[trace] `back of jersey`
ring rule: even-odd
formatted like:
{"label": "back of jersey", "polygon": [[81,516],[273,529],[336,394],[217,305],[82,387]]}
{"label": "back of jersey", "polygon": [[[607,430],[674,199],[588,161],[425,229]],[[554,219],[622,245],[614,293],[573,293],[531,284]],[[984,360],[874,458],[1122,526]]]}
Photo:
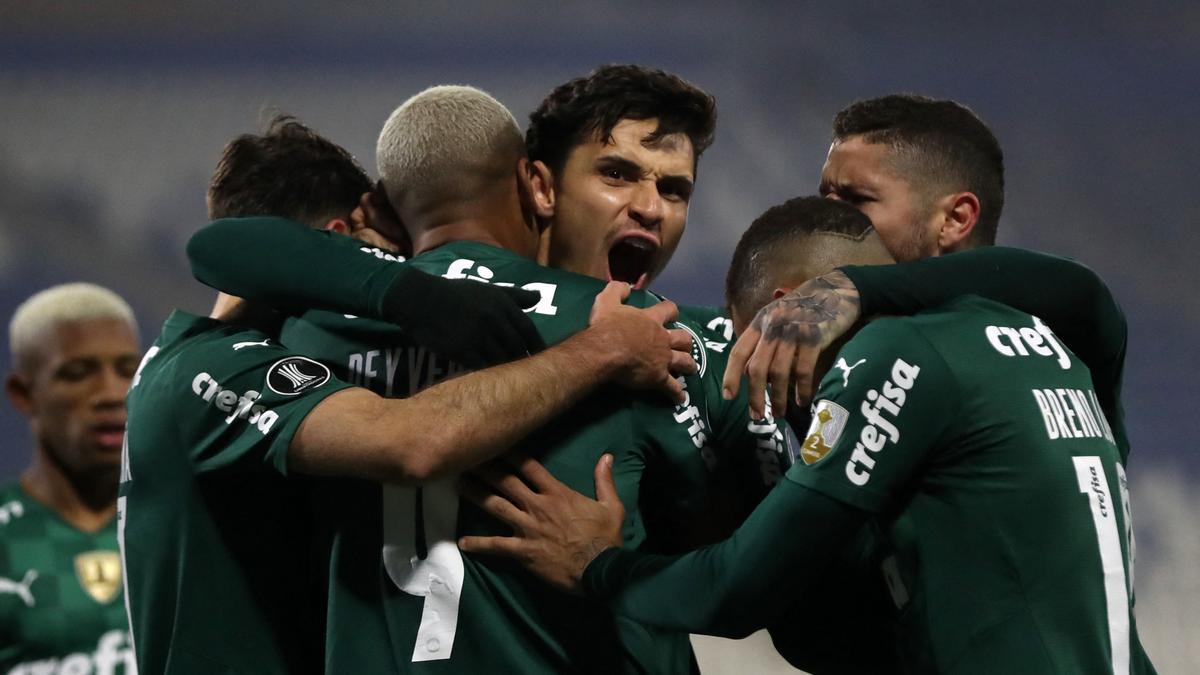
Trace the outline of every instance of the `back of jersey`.
{"label": "back of jersey", "polygon": [[308,413],[326,397],[348,386],[330,377],[328,368],[279,348],[272,336],[176,311],[166,322],[162,334],[144,357],[126,401],[129,413],[118,502],[119,535],[125,564],[127,605],[140,671],[150,673],[200,673],[221,672],[302,673],[321,669],[320,615],[325,588],[313,586],[306,481],[287,472],[287,454],[291,438]]}
{"label": "back of jersey", "polygon": [[[558,592],[506,562],[464,557],[455,545],[459,535],[505,533],[498,523],[458,497],[454,477],[415,488],[327,482],[326,497],[318,507],[332,527],[331,581],[327,667],[328,672],[494,672],[551,673],[689,672],[694,666],[687,635],[652,629],[618,617],[594,603]],[[622,500],[630,507],[624,535],[631,546],[642,544],[646,534],[637,506],[649,443],[636,434],[630,393],[602,387],[546,428],[522,442],[516,450],[538,458],[558,478],[578,491],[593,494],[593,467],[605,451],[615,454],[614,474]],[[283,339],[288,346],[322,359],[344,378],[387,396],[407,396],[461,371],[457,366],[410,342],[393,327],[378,322],[312,312],[286,326]],[[593,299],[604,283],[540,267],[507,251],[469,242],[456,242],[411,261],[428,273],[492,283],[515,283],[543,297],[529,314],[549,345],[586,327]],[[632,302],[649,305],[654,299],[639,293]],[[664,405],[661,414],[670,421],[671,406]],[[503,424],[504,420],[480,420],[489,424]]]}
{"label": "back of jersey", "polygon": [[[1039,320],[996,303],[970,297],[942,311],[916,317],[911,322],[943,358],[953,378],[944,384],[945,417],[959,421],[949,426],[942,448],[931,456],[916,491],[891,524],[889,536],[897,552],[891,587],[901,611],[925,616],[928,622],[901,618],[904,632],[929,630],[931,651],[927,656],[941,670],[978,673],[1003,665],[1005,672],[1129,672],[1130,659],[1141,656],[1132,617],[1133,545],[1127,484],[1111,429],[1101,410],[1088,371]],[[916,606],[904,607],[906,593]],[[893,568],[884,557],[885,576]]]}
{"label": "back of jersey", "polygon": [[876,514],[883,533],[879,564],[895,606],[896,645],[910,671],[925,673],[1153,673],[1138,641],[1132,610],[1133,546],[1127,485],[1111,429],[1101,410],[1087,369],[1039,319],[995,303],[971,296],[913,317],[881,319],[869,325],[845,347],[818,395],[817,415],[803,449],[810,476],[801,482]]}

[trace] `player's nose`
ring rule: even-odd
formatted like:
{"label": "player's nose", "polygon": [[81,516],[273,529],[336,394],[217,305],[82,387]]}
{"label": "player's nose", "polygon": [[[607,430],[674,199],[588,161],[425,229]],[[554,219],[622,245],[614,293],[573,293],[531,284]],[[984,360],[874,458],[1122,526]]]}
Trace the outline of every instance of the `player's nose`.
{"label": "player's nose", "polygon": [[657,230],[663,218],[663,198],[654,182],[650,181],[642,181],[635,189],[629,207],[630,216],[644,228],[653,230]]}

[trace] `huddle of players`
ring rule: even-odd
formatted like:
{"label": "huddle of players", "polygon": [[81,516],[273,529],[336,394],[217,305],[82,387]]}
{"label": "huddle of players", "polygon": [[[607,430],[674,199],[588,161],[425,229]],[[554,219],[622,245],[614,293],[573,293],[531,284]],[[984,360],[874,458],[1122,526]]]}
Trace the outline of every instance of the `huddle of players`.
{"label": "huddle of players", "polygon": [[[1109,296],[1090,272],[1055,258],[998,248],[890,267],[854,267],[803,282],[846,263],[914,258],[992,244],[1003,192],[1002,163],[995,139],[969,111],[953,103],[897,96],[856,104],[842,113],[821,188],[837,200],[800,199],[770,210],[745,235],[729,278],[734,322],[748,329],[731,359],[729,321],[714,310],[670,306],[639,290],[604,285],[605,277],[645,284],[664,267],[681,235],[699,155],[712,142],[713,99],[669,74],[633,66],[605,67],[556,89],[533,115],[525,144],[504,106],[473,88],[432,88],[398,107],[380,135],[377,161],[394,217],[342,150],[292,122],[229,145],[210,192],[210,211],[217,220],[188,246],[198,279],[233,295],[220,296],[212,319],[174,313],[140,365],[128,401],[130,417],[118,510],[128,582],[127,598],[140,666],[148,672],[684,672],[696,669],[683,629],[738,632],[781,622],[807,629],[780,640],[789,660],[824,672],[863,666],[852,654],[829,654],[829,644],[852,646],[875,661],[922,671],[1084,670],[1103,662],[1118,672],[1149,672],[1132,624],[1130,543],[1100,538],[1130,583],[1114,598],[1112,559],[1096,560],[1100,521],[1125,533],[1129,520],[1115,503],[1126,448],[1118,404],[1125,328]],[[511,449],[536,457],[568,489],[591,493],[594,465],[624,506],[613,539],[571,556],[572,583],[587,566],[588,589],[616,609],[557,591],[495,557],[463,556],[455,543],[462,535],[484,544],[507,530],[484,511],[458,499],[453,476]],[[815,417],[793,468],[760,394],[769,384],[778,412],[797,366],[792,361],[828,317],[932,309],[913,318],[876,321],[844,347],[837,367],[821,383]],[[1054,537],[1078,536],[1061,563],[1081,579],[1070,595],[1079,606],[1037,599],[1065,573],[995,549],[1008,532],[984,528],[1012,498],[1024,509],[1011,519]],[[1039,465],[1004,452],[1015,442],[1046,463],[1088,458],[1065,472],[1098,476],[1091,511],[1081,485],[1044,503],[1050,515],[1029,513]],[[489,494],[478,499],[527,536],[528,524],[503,465],[484,465],[477,474],[517,504]],[[864,599],[850,617],[838,593],[804,594],[832,557],[857,556],[845,579],[848,594]],[[945,529],[990,532],[967,559]],[[1016,356],[1062,354],[1061,360],[1029,358],[1001,389],[994,376]],[[398,241],[411,262],[339,234]],[[869,589],[880,578],[880,561],[897,610],[877,604]],[[679,559],[642,556],[683,551],[727,536],[753,510],[729,541]],[[962,588],[984,562],[1003,569],[982,580],[985,590]],[[810,637],[823,618],[841,612],[827,643]],[[1057,297],[1026,297],[1028,279],[1039,277]],[[507,362],[438,383],[465,363]],[[1085,411],[1059,392],[1095,391]],[[944,387],[958,387],[959,408],[942,410]],[[876,645],[864,650],[855,629],[869,622]],[[1007,598],[1013,606],[980,616],[979,604]],[[266,307],[301,308],[280,325]],[[529,333],[512,302],[523,302],[538,334]],[[1042,317],[960,294],[978,292]],[[748,357],[752,384],[733,390]],[[912,649],[894,652],[887,629]],[[517,556],[540,572],[538,556]]]}

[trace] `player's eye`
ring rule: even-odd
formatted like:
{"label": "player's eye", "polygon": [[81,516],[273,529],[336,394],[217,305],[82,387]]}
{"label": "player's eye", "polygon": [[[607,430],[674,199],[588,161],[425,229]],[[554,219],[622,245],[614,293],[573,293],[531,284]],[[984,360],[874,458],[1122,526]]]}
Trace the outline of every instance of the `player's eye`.
{"label": "player's eye", "polygon": [[122,377],[132,379],[136,373],[140,360],[134,356],[129,356],[118,359],[115,365],[116,372]]}
{"label": "player's eye", "polygon": [[92,360],[86,360],[82,359],[78,360],[69,361],[58,368],[55,374],[55,378],[69,382],[78,382],[88,377],[97,371],[99,364]]}
{"label": "player's eye", "polygon": [[665,180],[659,183],[658,189],[661,195],[665,198],[671,201],[679,201],[686,202],[690,199],[692,192],[692,185],[686,181],[680,180]]}

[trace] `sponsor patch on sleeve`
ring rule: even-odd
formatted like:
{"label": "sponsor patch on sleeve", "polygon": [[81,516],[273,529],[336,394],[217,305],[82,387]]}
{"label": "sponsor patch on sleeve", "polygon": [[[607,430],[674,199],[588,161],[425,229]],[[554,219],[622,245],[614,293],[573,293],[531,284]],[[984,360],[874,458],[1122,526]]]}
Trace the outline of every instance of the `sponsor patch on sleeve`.
{"label": "sponsor patch on sleeve", "polygon": [[802,461],[807,465],[812,465],[824,458],[836,445],[846,425],[849,415],[845,408],[829,400],[820,400],[815,405],[810,426],[799,453]]}
{"label": "sponsor patch on sleeve", "polygon": [[331,378],[330,371],[325,365],[311,359],[300,356],[292,356],[280,360],[271,366],[268,372],[266,380],[269,388],[276,393],[288,396],[297,395],[321,386]]}

